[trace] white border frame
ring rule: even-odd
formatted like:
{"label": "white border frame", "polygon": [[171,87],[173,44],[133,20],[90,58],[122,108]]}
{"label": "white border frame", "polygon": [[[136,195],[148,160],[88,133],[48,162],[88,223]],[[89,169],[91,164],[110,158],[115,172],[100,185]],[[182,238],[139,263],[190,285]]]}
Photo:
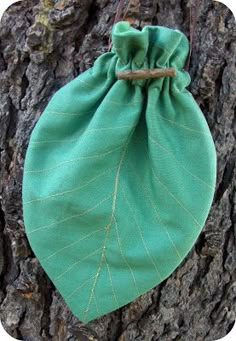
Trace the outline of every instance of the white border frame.
{"label": "white border frame", "polygon": [[[0,0],[0,21],[3,14],[12,4],[16,2],[22,1],[24,0],[17,0],[19,1],[11,0]],[[225,0],[221,1],[218,2],[221,2],[231,10],[234,15],[236,21],[236,1],[234,0]],[[0,320],[0,340],[3,341],[9,341],[16,340],[16,339],[11,337],[4,329]],[[234,326],[230,332],[223,338],[222,338],[218,340],[225,341],[235,341],[236,339],[236,324],[235,322]],[[217,0],[213,0],[215,1]]]}

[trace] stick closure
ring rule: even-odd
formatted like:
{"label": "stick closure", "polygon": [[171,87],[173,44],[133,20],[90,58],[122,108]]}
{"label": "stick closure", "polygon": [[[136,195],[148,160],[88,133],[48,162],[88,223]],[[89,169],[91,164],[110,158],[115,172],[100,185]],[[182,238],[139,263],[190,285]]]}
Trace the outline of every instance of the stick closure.
{"label": "stick closure", "polygon": [[172,77],[176,76],[176,73],[175,68],[156,68],[152,69],[148,69],[132,70],[128,70],[116,72],[117,79],[120,80],[129,80],[142,79],[140,80],[155,78],[168,77]]}

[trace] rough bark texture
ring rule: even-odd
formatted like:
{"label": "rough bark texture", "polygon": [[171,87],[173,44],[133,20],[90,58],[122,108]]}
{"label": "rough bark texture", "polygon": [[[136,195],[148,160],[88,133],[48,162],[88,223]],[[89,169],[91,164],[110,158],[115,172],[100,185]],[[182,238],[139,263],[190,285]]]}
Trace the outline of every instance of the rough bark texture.
{"label": "rough bark texture", "polygon": [[[192,82],[189,88],[203,111],[213,135],[218,155],[218,176],[216,192],[211,211],[203,231],[189,255],[168,279],[127,306],[85,325],[72,315],[40,266],[30,248],[25,235],[22,214],[21,189],[24,158],[31,131],[48,101],[56,90],[92,65],[95,59],[108,49],[109,34],[117,8],[117,1],[107,0],[25,0],[11,6],[2,17],[0,32],[0,73],[1,79],[0,126],[1,177],[0,194],[0,294],[1,320],[8,333],[16,338],[27,340],[121,340],[184,340],[216,340],[226,335],[232,327],[236,313],[236,290],[235,203],[235,119],[234,114],[236,83],[235,54],[235,21],[231,12],[223,4],[209,0],[200,1],[199,12],[190,67]],[[186,0],[133,1],[126,15],[135,19],[133,25],[156,24],[181,29],[189,38],[189,13],[190,1]]]}

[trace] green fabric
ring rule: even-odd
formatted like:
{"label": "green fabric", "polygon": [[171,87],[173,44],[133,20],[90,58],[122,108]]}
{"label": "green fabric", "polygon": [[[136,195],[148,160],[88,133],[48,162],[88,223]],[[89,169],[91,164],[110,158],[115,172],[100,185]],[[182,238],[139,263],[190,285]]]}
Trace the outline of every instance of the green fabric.
{"label": "green fabric", "polygon": [[[81,74],[54,94],[33,130],[26,156],[23,183],[23,207],[25,227],[31,247],[48,275],[59,291],[74,314],[81,320],[86,322],[123,306],[167,278],[176,268],[191,249],[204,225],[212,203],[216,178],[216,156],[214,144],[206,121],[196,102],[186,88],[190,81],[190,76],[183,68],[188,52],[188,40],[180,31],[158,26],[146,26],[140,31],[131,27],[127,22],[120,22],[114,25],[112,32],[113,49],[99,57],[92,68]],[[128,69],[176,67],[177,76],[157,79],[128,81],[116,79],[115,72]]]}

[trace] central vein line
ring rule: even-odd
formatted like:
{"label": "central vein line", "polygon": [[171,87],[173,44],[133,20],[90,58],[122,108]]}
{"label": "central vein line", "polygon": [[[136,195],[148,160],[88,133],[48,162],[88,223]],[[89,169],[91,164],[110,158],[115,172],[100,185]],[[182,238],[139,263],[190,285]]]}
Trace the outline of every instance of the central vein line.
{"label": "central vein line", "polygon": [[89,309],[94,295],[94,292],[97,282],[99,276],[102,268],[103,262],[105,258],[106,245],[109,237],[110,229],[114,219],[115,209],[116,208],[117,194],[119,182],[119,178],[121,167],[125,157],[127,150],[133,131],[134,130],[132,130],[122,152],[119,164],[118,165],[115,178],[114,189],[112,197],[112,205],[110,221],[109,222],[105,228],[106,234],[105,232],[105,237],[102,249],[102,253],[100,259],[97,271],[95,275],[94,281],[92,286],[90,295],[87,307],[84,312],[85,315],[88,314]]}

